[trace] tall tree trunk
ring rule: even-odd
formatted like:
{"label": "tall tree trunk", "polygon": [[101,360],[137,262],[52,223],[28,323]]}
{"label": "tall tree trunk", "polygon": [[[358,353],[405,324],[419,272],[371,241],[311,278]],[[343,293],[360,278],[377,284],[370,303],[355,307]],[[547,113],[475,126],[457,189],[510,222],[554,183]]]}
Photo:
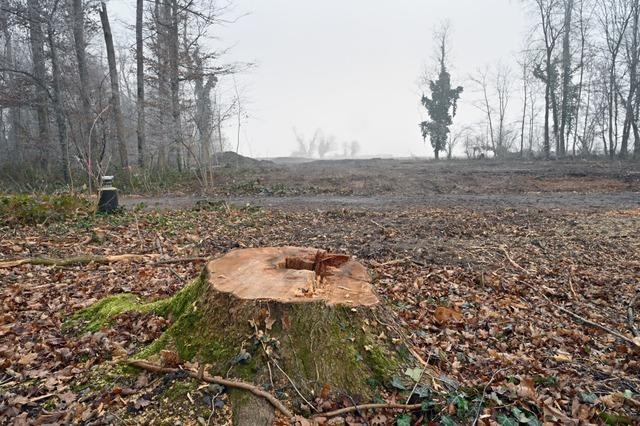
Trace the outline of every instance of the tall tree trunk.
{"label": "tall tree trunk", "polygon": [[167,108],[162,107],[169,101],[168,52],[167,54],[168,39],[167,33],[169,16],[167,3],[162,0],[155,0],[154,7],[154,12],[156,23],[156,43],[157,69],[158,86],[157,99],[159,119],[158,128],[158,158],[157,163],[159,171],[164,171],[168,165],[168,136],[169,116],[167,112]]}
{"label": "tall tree trunk", "polygon": [[579,116],[582,104],[582,100],[584,77],[584,71],[585,67],[584,60],[585,55],[586,41],[584,19],[584,0],[580,1],[580,35],[581,39],[580,58],[580,74],[578,88],[579,88],[575,113],[575,125],[572,150],[572,155],[576,157],[576,145],[578,137],[579,125]]}
{"label": "tall tree trunk", "polygon": [[87,162],[86,166],[89,177],[89,190],[91,191],[92,180],[94,176],[94,170],[96,166],[95,158],[98,158],[98,142],[97,133],[90,131],[93,120],[92,108],[89,95],[89,79],[86,55],[86,48],[84,24],[84,8],[82,0],[71,0],[72,4],[74,45],[79,75],[79,87],[82,106],[82,119],[80,125],[82,139],[88,142],[87,149]]}
{"label": "tall tree trunk", "polygon": [[527,71],[526,61],[523,65],[523,108],[521,128],[520,143],[520,156],[524,158],[524,148],[525,128],[528,98]]}
{"label": "tall tree trunk", "polygon": [[535,119],[535,112],[536,108],[535,102],[535,98],[533,98],[533,92],[532,97],[530,103],[529,129],[528,154],[532,156],[533,150],[534,131]]}
{"label": "tall tree trunk", "polygon": [[181,116],[180,105],[179,64],[179,50],[178,9],[177,0],[171,0],[169,36],[169,65],[170,87],[173,137],[173,144],[176,151],[176,164],[178,171],[182,171],[182,157],[181,159],[182,143]]}
{"label": "tall tree trunk", "polygon": [[124,131],[124,127],[120,101],[120,92],[118,75],[112,34],[107,11],[106,4],[101,2],[100,16],[105,40],[111,87],[111,96],[110,101],[113,114],[115,121],[117,143],[120,160],[120,165],[126,174],[128,171],[128,155]]}
{"label": "tall tree trunk", "polygon": [[615,155],[614,140],[614,121],[613,123],[614,117],[614,103],[615,93],[614,95],[615,87],[615,73],[614,75],[615,60],[611,66],[609,78],[608,107],[608,125],[609,147],[609,155],[612,159]]}
{"label": "tall tree trunk", "polygon": [[142,169],[145,164],[145,105],[144,82],[144,66],[143,43],[143,0],[136,0],[136,59],[137,67],[136,71],[137,85],[137,140],[138,164]]}
{"label": "tall tree trunk", "polygon": [[553,133],[554,139],[556,143],[556,158],[562,155],[561,153],[562,149],[560,143],[559,129],[560,125],[559,111],[558,110],[559,108],[556,91],[551,86],[550,94],[552,115],[553,117]]}
{"label": "tall tree trunk", "polygon": [[640,113],[639,114],[640,108],[640,91],[636,89],[636,95],[634,101],[634,116],[631,122],[634,135],[634,159],[640,160],[640,132],[638,128],[638,121]]}
{"label": "tall tree trunk", "polygon": [[587,142],[587,134],[589,114],[590,114],[591,100],[592,83],[590,79],[589,81],[585,112],[584,125],[582,139],[582,151],[584,155],[585,149],[588,145]]}
{"label": "tall tree trunk", "polygon": [[492,117],[487,90],[486,74],[481,76],[481,83],[483,90],[484,101],[488,124],[489,132],[489,137],[494,154],[497,153],[495,137],[494,136],[493,120]]}
{"label": "tall tree trunk", "polygon": [[60,78],[60,72],[59,60],[57,51],[57,47],[55,43],[55,33],[51,22],[48,22],[47,32],[47,36],[51,59],[52,69],[52,83],[54,107],[56,118],[61,156],[61,169],[65,183],[70,183],[70,162],[68,144],[68,135],[65,116],[62,99],[62,90]]}
{"label": "tall tree trunk", "polygon": [[29,36],[32,54],[33,68],[33,74],[37,82],[36,87],[36,110],[38,125],[39,147],[39,163],[41,167],[46,169],[48,164],[49,135],[48,100],[48,94],[46,90],[46,70],[44,52],[44,36],[42,28],[42,19],[40,15],[41,7],[38,0],[28,0]]}
{"label": "tall tree trunk", "polygon": [[[22,160],[22,148],[20,138],[20,107],[16,105],[9,108],[9,114],[10,132],[9,130],[8,135],[10,146],[11,158],[18,165]],[[10,68],[15,69],[13,50],[12,33],[9,28],[8,21],[6,14],[7,12],[0,8],[0,18],[2,19],[3,27],[3,33],[5,44],[5,59],[6,63]],[[4,77],[9,85],[13,86],[14,79],[12,73],[5,73]]]}
{"label": "tall tree trunk", "polygon": [[571,29],[573,6],[573,0],[565,0],[564,32],[563,39],[562,65],[563,69],[562,76],[562,96],[561,115],[559,137],[559,151],[556,155],[564,156],[566,151],[565,133],[570,114],[570,98],[571,68],[571,58],[570,45]]}
{"label": "tall tree trunk", "polygon": [[212,180],[211,165],[211,150],[212,128],[213,115],[211,105],[211,93],[217,82],[216,76],[208,76],[205,82],[204,67],[201,59],[197,52],[195,62],[197,75],[194,82],[194,91],[196,102],[196,113],[195,120],[198,131],[200,142],[200,155],[201,173],[203,177],[203,182],[207,187]]}
{"label": "tall tree trunk", "polygon": [[544,143],[543,148],[545,159],[550,159],[550,130],[549,117],[551,98],[551,58],[550,53],[547,48],[546,67],[545,96],[545,100],[544,135]]}
{"label": "tall tree trunk", "polygon": [[634,0],[632,4],[632,42],[631,51],[629,57],[629,92],[626,100],[625,109],[625,120],[623,128],[623,133],[620,152],[620,158],[626,158],[628,153],[628,144],[632,123],[635,119],[634,108],[638,82],[638,75],[639,47],[639,35],[640,1]]}

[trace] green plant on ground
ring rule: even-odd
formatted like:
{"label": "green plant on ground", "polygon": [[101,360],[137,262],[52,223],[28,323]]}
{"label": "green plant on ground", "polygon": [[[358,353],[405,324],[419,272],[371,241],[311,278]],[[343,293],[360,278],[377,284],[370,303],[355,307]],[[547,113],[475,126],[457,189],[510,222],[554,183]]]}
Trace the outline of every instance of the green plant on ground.
{"label": "green plant on ground", "polygon": [[89,215],[93,212],[94,207],[90,201],[85,198],[72,194],[43,195],[21,194],[13,195],[0,195],[0,222],[29,225],[56,222],[65,220],[71,217],[80,217]]}

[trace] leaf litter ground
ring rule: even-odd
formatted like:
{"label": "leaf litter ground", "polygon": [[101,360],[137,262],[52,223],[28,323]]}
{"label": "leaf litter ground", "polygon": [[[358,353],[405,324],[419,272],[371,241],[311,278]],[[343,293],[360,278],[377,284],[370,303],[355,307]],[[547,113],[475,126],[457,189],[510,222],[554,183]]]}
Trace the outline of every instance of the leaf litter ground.
{"label": "leaf litter ground", "polygon": [[[430,364],[429,373],[416,380],[421,371],[408,371],[379,396],[385,401],[403,403],[409,398],[423,402],[423,411],[411,415],[380,411],[345,414],[347,424],[410,424],[426,422],[445,424],[536,424],[544,422],[638,424],[640,408],[640,349],[601,329],[582,323],[559,307],[634,340],[632,328],[638,326],[640,266],[640,209],[584,211],[523,209],[421,208],[390,209],[268,210],[218,206],[172,211],[136,211],[109,217],[82,217],[48,224],[0,227],[0,260],[32,256],[65,257],[80,255],[155,254],[161,259],[194,256],[216,257],[236,247],[302,245],[355,255],[373,271],[375,287],[389,309],[388,326],[402,330],[411,349]],[[162,333],[170,321],[152,314],[123,314],[109,327],[79,337],[62,326],[70,316],[106,296],[129,292],[149,301],[172,295],[200,273],[202,262],[153,266],[146,262],[57,267],[29,265],[0,270],[0,415],[5,423],[144,423],[223,424],[231,421],[225,393],[182,376],[156,376],[129,370],[116,362],[139,351]],[[350,406],[355,402],[347,398],[323,401],[319,395],[314,402],[325,411]]]}

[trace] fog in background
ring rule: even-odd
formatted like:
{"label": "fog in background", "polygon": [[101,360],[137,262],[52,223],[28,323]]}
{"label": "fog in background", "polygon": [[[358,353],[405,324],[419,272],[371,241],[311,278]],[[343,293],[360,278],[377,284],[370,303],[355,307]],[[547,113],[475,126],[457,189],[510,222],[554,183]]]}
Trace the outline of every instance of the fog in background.
{"label": "fog in background", "polygon": [[[519,73],[513,55],[522,49],[529,17],[521,2],[506,0],[403,0],[392,2],[374,2],[363,0],[337,1],[235,0],[224,18],[236,21],[217,28],[218,39],[210,41],[219,49],[232,47],[221,61],[255,62],[256,67],[235,77],[248,115],[241,124],[240,153],[256,157],[289,156],[297,147],[292,127],[309,138],[317,128],[336,137],[338,151],[342,142],[358,141],[361,147],[360,155],[433,156],[432,148],[422,141],[418,124],[425,117],[419,101],[421,94],[418,82],[425,68],[433,68],[433,30],[446,18],[451,24],[452,84],[466,87],[454,125],[472,124],[480,120],[481,114],[472,104],[479,97],[468,77],[479,68],[499,62],[512,67],[516,77]],[[126,0],[111,0],[110,5],[113,15],[121,21],[117,42],[130,44],[133,30],[123,28],[122,23],[133,23],[136,3]],[[227,137],[235,149],[236,129],[234,123],[227,123]],[[221,82],[224,90],[233,91],[233,82],[230,78]]]}

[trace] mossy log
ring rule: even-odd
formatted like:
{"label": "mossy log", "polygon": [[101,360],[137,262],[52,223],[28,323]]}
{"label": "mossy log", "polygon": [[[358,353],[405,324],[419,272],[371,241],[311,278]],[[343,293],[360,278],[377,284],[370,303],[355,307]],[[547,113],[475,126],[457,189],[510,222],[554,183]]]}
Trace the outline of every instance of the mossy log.
{"label": "mossy log", "polygon": [[[209,365],[212,374],[243,379],[272,390],[283,392],[294,405],[293,410],[312,410],[315,397],[333,394],[348,395],[362,402],[371,401],[380,391],[379,387],[388,385],[394,375],[401,375],[404,368],[417,366],[417,362],[403,346],[378,322],[379,302],[371,286],[369,274],[360,263],[346,256],[328,254],[314,249],[282,247],[235,250],[220,258],[209,262],[199,279],[168,300],[145,304],[128,305],[124,310],[154,311],[173,320],[169,329],[150,346],[138,354],[139,358],[153,358],[163,350],[175,351],[182,361],[194,361]],[[243,407],[248,398],[232,398],[237,420],[256,407]],[[105,323],[105,312],[122,312],[123,308],[112,310],[104,304],[94,312]],[[95,327],[96,321],[87,311],[78,315]]]}

